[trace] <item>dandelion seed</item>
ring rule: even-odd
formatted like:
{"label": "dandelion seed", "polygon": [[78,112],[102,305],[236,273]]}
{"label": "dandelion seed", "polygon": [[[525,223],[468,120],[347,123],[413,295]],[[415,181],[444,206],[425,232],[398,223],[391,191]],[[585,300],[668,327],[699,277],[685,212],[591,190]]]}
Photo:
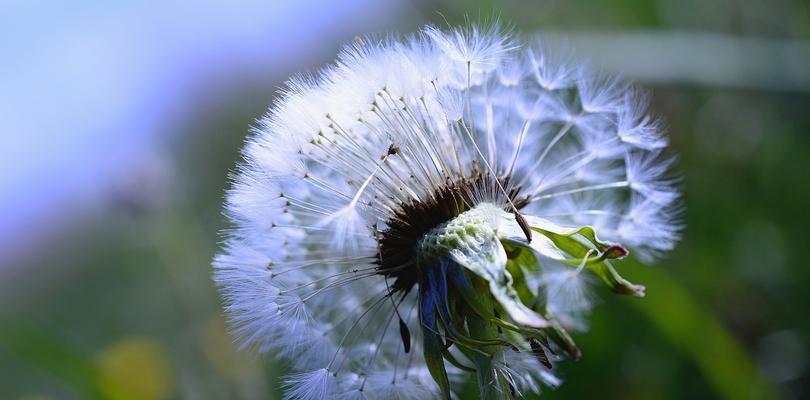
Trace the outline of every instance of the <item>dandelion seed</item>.
{"label": "dandelion seed", "polygon": [[576,360],[580,355],[569,330],[576,330],[592,305],[592,282],[601,280],[614,292],[643,297],[644,288],[623,279],[611,265],[631,251],[647,262],[672,249],[679,237],[679,195],[671,174],[672,160],[663,155],[667,143],[658,120],[647,114],[647,99],[626,83],[580,65],[567,53],[556,53],[539,44],[527,44],[495,27],[470,26],[446,32],[430,26],[417,35],[400,39],[359,38],[344,48],[336,63],[315,74],[293,78],[247,142],[224,208],[234,227],[226,231],[223,251],[214,259],[215,277],[235,334],[242,345],[287,360],[295,371],[284,380],[287,399],[383,399],[450,398],[466,377],[476,376],[482,398],[514,398],[562,383],[549,368],[567,356]]}
{"label": "dandelion seed", "polygon": [[546,307],[551,311],[557,315],[589,310],[591,303],[585,275],[583,272],[585,266],[591,255],[589,252],[576,269],[564,266],[560,267],[551,267],[552,263],[546,269],[541,277],[541,281],[546,289]]}

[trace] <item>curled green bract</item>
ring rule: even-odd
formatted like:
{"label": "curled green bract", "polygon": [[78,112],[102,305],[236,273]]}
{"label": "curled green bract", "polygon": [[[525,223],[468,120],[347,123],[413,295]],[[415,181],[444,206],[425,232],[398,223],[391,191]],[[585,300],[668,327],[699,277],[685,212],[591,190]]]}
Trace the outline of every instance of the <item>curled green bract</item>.
{"label": "curled green bract", "polygon": [[573,359],[580,358],[580,352],[563,323],[557,319],[549,302],[550,295],[539,279],[550,264],[567,266],[569,274],[576,274],[585,269],[599,278],[615,293],[643,296],[645,287],[633,284],[621,277],[611,264],[609,260],[625,257],[629,252],[621,245],[600,240],[592,227],[562,227],[540,218],[527,216],[526,220],[535,234],[529,243],[512,214],[491,203],[482,203],[431,230],[422,237],[416,248],[420,295],[419,310],[425,346],[424,351],[429,371],[445,395],[449,399],[449,380],[445,361],[457,368],[476,371],[482,398],[508,398],[511,389],[507,372],[499,370],[505,352],[527,352],[535,355],[540,365],[550,368],[556,347]]}

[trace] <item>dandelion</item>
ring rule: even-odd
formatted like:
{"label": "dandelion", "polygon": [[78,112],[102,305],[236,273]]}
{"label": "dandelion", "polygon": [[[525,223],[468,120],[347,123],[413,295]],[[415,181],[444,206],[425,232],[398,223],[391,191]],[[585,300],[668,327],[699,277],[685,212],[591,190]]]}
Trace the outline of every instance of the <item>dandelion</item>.
{"label": "dandelion", "polygon": [[542,44],[526,43],[496,27],[470,27],[446,31],[429,26],[413,37],[362,38],[344,48],[334,63],[316,74],[293,77],[248,140],[226,201],[226,213],[234,226],[225,233],[223,249],[214,262],[215,273],[234,332],[242,346],[288,360],[294,371],[284,381],[287,399],[449,398],[465,379],[475,377],[483,399],[511,399],[562,383],[552,370],[554,363],[581,357],[571,332],[584,327],[599,280],[615,293],[643,297],[645,288],[622,279],[613,264],[633,251],[649,262],[672,248],[679,238],[679,201],[660,121],[647,113],[647,97],[627,83],[598,72]]}

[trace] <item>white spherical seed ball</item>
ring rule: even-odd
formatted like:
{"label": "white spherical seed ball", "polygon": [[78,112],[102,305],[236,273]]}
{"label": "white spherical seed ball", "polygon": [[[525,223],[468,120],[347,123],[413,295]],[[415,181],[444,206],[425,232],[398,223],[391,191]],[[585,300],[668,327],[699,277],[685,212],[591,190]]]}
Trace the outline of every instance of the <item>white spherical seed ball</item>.
{"label": "white spherical seed ball", "polygon": [[629,251],[648,261],[671,249],[679,238],[679,195],[670,174],[671,160],[661,154],[668,143],[658,120],[647,113],[647,97],[626,83],[575,63],[572,58],[502,33],[497,26],[483,28],[472,26],[445,32],[430,26],[412,38],[362,39],[345,47],[332,65],[315,74],[292,78],[248,141],[227,197],[226,212],[234,227],[225,232],[224,248],[214,261],[215,273],[234,332],[243,345],[288,360],[296,371],[284,380],[289,399],[447,397],[467,375],[490,380],[491,388],[481,387],[482,396],[509,398],[561,383],[548,369],[556,358],[548,350],[578,358],[579,353],[567,332],[581,325],[591,303],[591,283],[601,278],[615,292],[643,296],[643,287],[622,280],[609,264]]}

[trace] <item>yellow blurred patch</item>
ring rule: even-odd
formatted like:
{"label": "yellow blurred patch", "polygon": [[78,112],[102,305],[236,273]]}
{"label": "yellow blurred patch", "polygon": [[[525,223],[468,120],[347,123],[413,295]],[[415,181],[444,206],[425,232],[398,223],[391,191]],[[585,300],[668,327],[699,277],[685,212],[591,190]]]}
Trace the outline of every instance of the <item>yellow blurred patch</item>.
{"label": "yellow blurred patch", "polygon": [[99,353],[96,360],[99,371],[99,386],[105,397],[114,400],[142,400],[163,399],[169,397],[171,393],[173,382],[169,360],[157,342],[147,338],[128,338],[112,344]]}

